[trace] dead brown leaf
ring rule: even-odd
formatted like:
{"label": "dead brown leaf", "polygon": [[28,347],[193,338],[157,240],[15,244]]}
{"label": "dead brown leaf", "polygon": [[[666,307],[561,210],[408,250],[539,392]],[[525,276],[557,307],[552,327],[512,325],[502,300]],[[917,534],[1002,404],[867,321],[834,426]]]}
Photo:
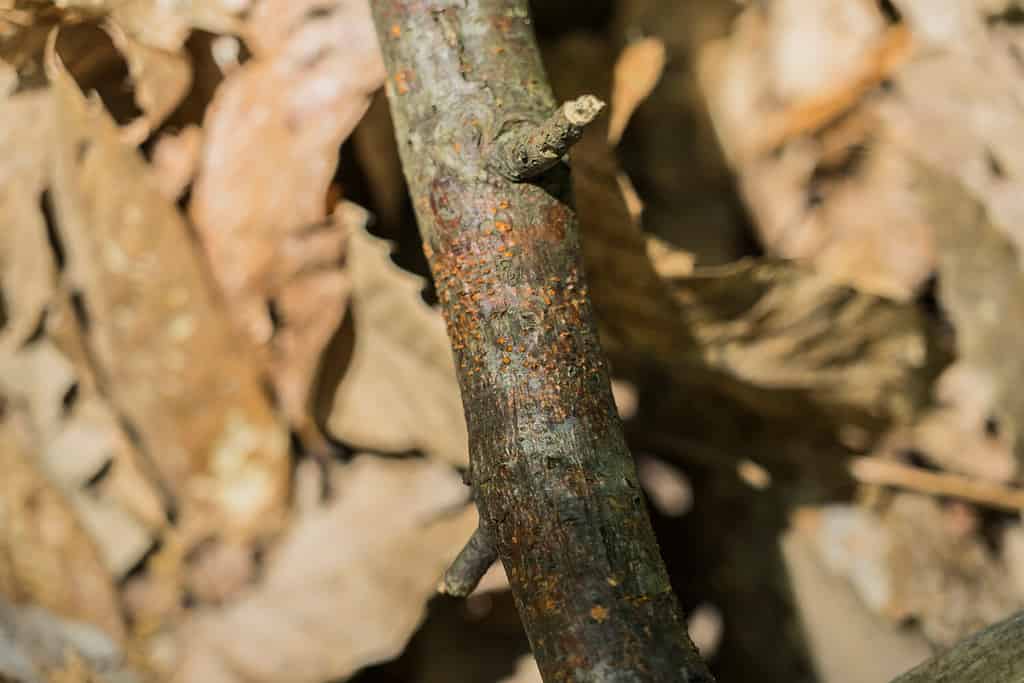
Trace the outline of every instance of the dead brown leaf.
{"label": "dead brown leaf", "polygon": [[162,193],[169,201],[176,202],[194,178],[198,165],[203,135],[199,126],[191,125],[175,134],[168,133],[160,136],[154,145],[152,157],[152,168]]}
{"label": "dead brown leaf", "polygon": [[848,579],[865,605],[873,612],[896,624],[912,618],[919,622],[922,634],[934,645],[948,646],[976,630],[1015,611],[1021,603],[1006,569],[977,533],[964,533],[963,525],[948,518],[952,509],[927,496],[914,493],[898,493],[881,503],[876,510],[860,507],[837,505],[802,514],[797,523],[813,542],[820,561],[833,572]]}
{"label": "dead brown leaf", "polygon": [[441,314],[425,305],[421,297],[422,280],[398,268],[391,260],[389,245],[360,229],[353,231],[349,239],[347,271],[352,282],[351,306],[353,322],[354,347],[349,365],[337,389],[327,427],[335,436],[358,447],[387,452],[421,450],[429,456],[455,465],[465,465],[468,461],[467,433],[451,350]]}
{"label": "dead brown leaf", "polygon": [[59,5],[66,8],[79,9],[94,16],[108,17],[135,39],[152,48],[174,52],[180,49],[194,27],[214,33],[238,33],[240,29],[239,13],[248,8],[253,0],[191,0],[187,2],[165,2],[158,0],[61,0]]}
{"label": "dead brown leaf", "polygon": [[30,603],[52,611],[59,615],[91,623],[116,639],[123,637],[124,629],[112,582],[88,536],[77,522],[66,501],[33,464],[20,445],[27,439],[9,421],[0,426],[0,469],[4,474],[4,494],[0,499],[0,593],[15,603]]}
{"label": "dead brown leaf", "polygon": [[[76,515],[100,550],[106,569],[116,576],[122,576],[148,549],[154,541],[134,513],[135,506],[124,507],[123,493],[128,492],[128,502],[144,504],[150,520],[160,515],[159,501],[155,500],[150,485],[131,467],[136,457],[102,404],[95,400],[78,403],[73,414],[66,415],[65,399],[74,382],[73,366],[48,339],[44,338],[11,354],[0,354],[0,389],[31,438],[38,455],[32,462],[47,474],[69,500]],[[99,497],[85,489],[85,484],[116,459],[119,466],[112,486],[105,486],[107,496]]]}
{"label": "dead brown leaf", "polygon": [[[1021,345],[1020,321],[1024,321],[1024,278],[1018,249],[1010,238],[993,224],[988,210],[956,179],[920,165],[919,196],[926,214],[935,226],[939,252],[939,298],[957,333],[958,360],[945,384],[956,398],[948,403],[973,429],[968,431],[1009,447],[1003,453],[1001,466],[999,450],[990,453],[988,469],[1005,474],[1018,471],[1024,458],[1024,394],[1019,390],[1024,373],[1024,359],[1019,352]],[[973,452],[963,452],[949,463],[955,469],[968,472],[978,471],[976,465],[968,462],[977,455]],[[1016,463],[1005,462],[1010,448],[1016,456]]]}
{"label": "dead brown leaf", "polygon": [[466,490],[456,473],[446,466],[419,460],[390,461],[373,456],[362,456],[336,470],[334,502],[301,516],[270,559],[265,578],[258,587],[218,612],[199,613],[182,628],[178,645],[183,662],[172,680],[183,682],[224,683],[242,682],[309,683],[343,679],[364,666],[397,656],[424,616],[425,602],[433,595],[439,576],[475,528],[476,514],[472,508],[449,514],[466,499]]}
{"label": "dead brown leaf", "polygon": [[884,522],[891,546],[887,560],[892,592],[887,612],[896,618],[914,617],[918,619],[923,633],[935,645],[947,647],[976,631],[1017,611],[1024,603],[1016,593],[1012,580],[1001,562],[993,555],[978,533],[965,534],[947,523],[939,503],[930,497],[905,493],[896,495],[884,514]]}
{"label": "dead brown leaf", "polygon": [[[643,234],[628,215],[617,189],[612,161],[577,156],[575,168],[578,204],[589,233],[583,245],[595,303],[606,326],[606,349],[615,354],[620,348],[645,353],[667,364],[685,386],[702,381],[699,373],[711,371],[725,375],[705,380],[770,412],[798,414],[790,400],[807,401],[835,415],[854,414],[901,421],[913,416],[927,396],[932,369],[926,320],[913,308],[837,285],[832,278],[792,263],[770,260],[744,261],[716,268],[679,269],[680,276],[663,280],[652,266]],[[673,257],[671,251],[663,246],[659,260]],[[769,392],[757,399],[747,389]]]}
{"label": "dead brown leaf", "polygon": [[73,367],[66,357],[47,339],[36,343],[28,344],[17,352],[0,355],[0,388],[17,409],[21,409],[33,416],[32,427],[40,436],[58,431],[62,422],[62,400],[74,381]]}
{"label": "dead brown leaf", "polygon": [[874,2],[823,3],[810,12],[790,0],[774,2],[770,13],[752,5],[737,21],[732,35],[705,48],[698,68],[718,137],[738,176],[739,187],[753,215],[760,239],[771,253],[807,262],[823,273],[865,291],[901,300],[912,299],[927,279],[936,264],[931,229],[909,197],[912,174],[902,153],[876,140],[879,118],[874,90],[906,63],[910,41],[905,26],[886,28]]}
{"label": "dead brown leaf", "polygon": [[[60,53],[70,64],[76,78],[85,91],[96,88],[113,95],[123,104],[130,102],[129,89],[141,114],[125,125],[122,131],[126,141],[136,144],[143,142],[171,113],[184,98],[191,84],[192,72],[190,60],[182,48],[190,27],[185,23],[175,34],[175,38],[160,45],[150,44],[135,34],[130,23],[127,28],[114,17],[147,9],[153,11],[164,3],[147,0],[133,0],[129,2],[63,2],[54,4],[49,2],[29,3],[13,13],[18,19],[9,23],[9,35],[0,50],[0,61],[7,61],[22,89],[45,86],[42,63],[46,36],[56,27],[62,27]],[[129,82],[111,84],[111,74],[116,72],[123,59],[129,74]],[[95,26],[103,19],[105,35]]]}
{"label": "dead brown leaf", "polygon": [[836,283],[835,278],[799,264],[772,259],[741,261],[718,267],[700,267],[689,254],[662,242],[652,242],[627,208],[618,183],[618,163],[604,136],[597,131],[584,137],[573,151],[574,193],[585,236],[582,243],[592,297],[602,328],[602,345],[614,361],[628,366],[638,354],[659,360],[688,393],[705,397],[708,405],[724,396],[759,415],[780,418],[822,411],[830,416],[821,423],[872,423],[907,420],[917,412],[927,398],[937,363],[928,321],[912,306],[857,292]]}
{"label": "dead brown leaf", "polygon": [[0,63],[5,96],[17,87],[25,91],[45,85],[45,76],[43,72],[41,58],[47,35],[67,14],[51,2],[24,2],[16,0],[5,0],[6,6],[0,3]]}
{"label": "dead brown leaf", "polygon": [[97,374],[117,411],[136,431],[144,452],[158,467],[166,485],[179,497],[183,524],[200,535],[213,528],[226,535],[260,535],[275,530],[283,513],[288,477],[287,436],[262,392],[256,364],[246,345],[235,340],[207,283],[184,220],[162,195],[141,157],[118,139],[116,127],[96,101],[88,102],[51,51],[47,61],[58,125],[53,191],[60,234],[68,250],[68,278],[80,289],[86,315],[82,328]]}
{"label": "dead brown leaf", "polygon": [[950,5],[928,11],[917,2],[897,2],[907,13],[909,26],[928,49],[901,70],[893,85],[899,96],[884,99],[880,106],[888,139],[909,155],[955,178],[986,207],[996,228],[1008,234],[1019,251],[1024,248],[1024,203],[1017,189],[1024,170],[1024,124],[1018,114],[1024,87],[1020,79],[1019,53],[1024,46],[1024,26],[990,18],[979,9]]}
{"label": "dead brown leaf", "polygon": [[820,679],[829,683],[861,683],[865,681],[884,681],[915,666],[931,655],[931,648],[921,635],[892,624],[864,602],[864,593],[855,589],[848,578],[854,569],[848,570],[846,562],[851,550],[858,555],[849,561],[868,574],[877,569],[880,560],[874,553],[878,539],[869,532],[878,526],[876,518],[862,509],[830,506],[822,509],[802,511],[797,523],[781,539],[782,552],[791,589],[796,602],[803,633],[807,639],[810,658]]}
{"label": "dead brown leaf", "polygon": [[322,411],[318,409],[318,400],[323,392],[317,384],[318,378],[324,376],[321,369],[325,346],[338,329],[347,308],[351,286],[348,274],[339,268],[348,238],[353,230],[362,229],[368,220],[367,212],[351,202],[343,202],[337,205],[332,215],[323,223],[289,235],[281,246],[280,262],[290,273],[288,281],[274,297],[278,312],[277,329],[271,341],[271,373],[284,414],[303,439],[305,447],[314,449],[321,436],[316,421]]}
{"label": "dead brown leaf", "polygon": [[114,44],[127,62],[134,87],[136,104],[144,113],[127,125],[123,133],[125,141],[134,144],[141,144],[172,112],[187,94],[192,81],[192,72],[190,60],[185,53],[151,47],[130,35],[118,23],[110,22],[106,29]]}
{"label": "dead brown leaf", "polygon": [[789,389],[805,392],[826,409],[838,411],[849,408],[901,420],[910,419],[924,399],[929,385],[929,353],[925,319],[913,308],[836,285],[829,278],[788,263],[770,262],[740,263],[719,269],[711,269],[674,282],[676,296],[697,339],[703,361],[751,385],[771,389]]}
{"label": "dead brown leaf", "polygon": [[[63,420],[49,431],[37,428],[37,435],[43,447],[45,467],[71,498],[108,563],[108,568],[118,577],[131,568],[154,539],[144,541],[139,526],[155,533],[163,528],[168,519],[166,495],[159,476],[134,443],[108,401],[103,397],[84,335],[68,293],[62,290],[50,303],[46,319],[46,338],[53,342],[73,367],[76,382],[59,396],[51,395],[50,402],[30,414],[30,421],[39,426],[42,418],[59,405]],[[112,516],[118,528],[107,529],[88,523],[89,519],[103,519]],[[78,508],[106,507],[99,514]],[[126,536],[129,524],[135,528]]]}
{"label": "dead brown leaf", "polygon": [[613,147],[617,145],[635,109],[653,91],[659,80],[666,61],[666,47],[660,39],[653,37],[648,37],[633,42],[626,46],[615,63],[612,89],[610,118],[607,135],[609,144]]}
{"label": "dead brown leaf", "polygon": [[203,148],[190,209],[215,276],[241,329],[257,344],[269,344],[273,358],[272,372],[286,416],[308,434],[310,392],[320,353],[344,315],[348,284],[340,269],[341,250],[350,224],[359,212],[346,205],[328,220],[328,189],[336,170],[338,149],[369,106],[370,97],[383,81],[384,73],[366,3],[347,0],[330,3],[265,0],[254,7],[245,27],[256,57],[230,73],[218,89],[205,115]]}
{"label": "dead brown leaf", "polygon": [[45,219],[42,210],[43,195],[50,158],[48,141],[52,135],[52,117],[49,94],[44,92],[29,92],[8,97],[0,96],[0,119],[5,123],[0,129],[0,149],[5,150],[0,166],[0,219],[5,227],[0,233],[0,279],[5,305],[6,326],[0,338],[0,348],[12,349],[24,342],[39,325],[45,306],[54,293],[56,282],[56,270],[53,256],[47,241]]}
{"label": "dead brown leaf", "polygon": [[71,683],[133,683],[139,679],[124,666],[124,656],[117,644],[106,634],[91,625],[60,618],[43,608],[36,606],[15,606],[0,598],[0,664],[0,679],[30,683],[44,680]]}

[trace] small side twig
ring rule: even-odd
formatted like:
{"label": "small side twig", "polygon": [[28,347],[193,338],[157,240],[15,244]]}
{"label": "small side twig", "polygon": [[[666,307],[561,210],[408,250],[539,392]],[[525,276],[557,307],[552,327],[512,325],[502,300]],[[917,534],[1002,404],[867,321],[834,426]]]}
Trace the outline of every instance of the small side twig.
{"label": "small side twig", "polygon": [[458,597],[465,597],[471,594],[475,589],[483,576],[498,558],[498,554],[492,538],[481,523],[446,572],[438,588],[440,593]]}
{"label": "small side twig", "polygon": [[1024,490],[995,482],[973,479],[959,474],[931,472],[920,468],[874,457],[864,457],[853,460],[849,468],[854,478],[863,483],[893,486],[927,494],[952,497],[991,507],[1015,511],[1024,510]]}
{"label": "small side twig", "polygon": [[490,168],[512,182],[522,182],[536,177],[556,165],[581,136],[585,127],[595,120],[605,106],[604,102],[592,95],[585,95],[562,104],[547,120],[540,124],[523,123],[499,135],[488,162]]}

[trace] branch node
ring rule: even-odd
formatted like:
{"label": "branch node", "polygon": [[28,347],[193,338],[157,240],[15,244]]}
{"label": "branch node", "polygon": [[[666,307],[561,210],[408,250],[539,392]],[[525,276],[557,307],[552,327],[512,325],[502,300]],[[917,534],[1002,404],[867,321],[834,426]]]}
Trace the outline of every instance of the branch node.
{"label": "branch node", "polygon": [[477,586],[485,573],[497,559],[498,553],[490,534],[480,524],[447,570],[438,588],[438,592],[456,597],[468,597]]}
{"label": "branch node", "polygon": [[592,95],[584,95],[561,105],[547,120],[539,124],[524,123],[499,136],[495,143],[488,165],[497,173],[514,182],[523,182],[534,178],[555,166],[575,143],[581,138],[584,128],[596,119],[606,105],[603,101]]}

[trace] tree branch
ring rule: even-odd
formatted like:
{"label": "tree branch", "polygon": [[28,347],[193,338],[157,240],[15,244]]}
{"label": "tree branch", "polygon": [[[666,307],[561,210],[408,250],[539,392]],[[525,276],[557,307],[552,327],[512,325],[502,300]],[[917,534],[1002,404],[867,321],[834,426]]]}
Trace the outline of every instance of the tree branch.
{"label": "tree branch", "polygon": [[1024,611],[990,626],[962,641],[946,652],[930,659],[895,679],[892,683],[1024,683]]}
{"label": "tree branch", "polygon": [[505,570],[544,681],[712,681],[710,674],[691,643],[648,519],[634,467],[613,402],[606,364],[599,347],[580,256],[579,232],[563,153],[601,106],[586,97],[558,111],[543,71],[525,0],[374,0],[373,13],[389,76],[387,86],[402,162],[455,355],[468,426],[474,498]]}
{"label": "tree branch", "polygon": [[467,543],[446,572],[438,589],[440,593],[458,597],[465,597],[471,594],[492,564],[498,559],[497,551],[491,538],[482,524],[475,531]]}

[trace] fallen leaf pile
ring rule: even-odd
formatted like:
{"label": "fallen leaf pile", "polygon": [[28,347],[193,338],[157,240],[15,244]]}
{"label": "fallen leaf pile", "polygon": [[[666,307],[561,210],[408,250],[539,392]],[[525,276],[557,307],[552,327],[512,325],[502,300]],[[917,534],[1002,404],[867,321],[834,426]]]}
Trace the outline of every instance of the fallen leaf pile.
{"label": "fallen leaf pile", "polygon": [[[385,76],[366,0],[0,0],[0,606],[0,680],[57,682],[312,683],[347,680],[384,661],[436,659],[410,680],[454,680],[443,662],[479,658],[423,625],[438,580],[477,522],[459,473],[468,463],[466,427],[445,327],[422,278],[419,251],[381,88]],[[612,110],[570,152],[587,272],[602,341],[616,374],[616,398],[662,538],[677,583],[708,594],[684,595],[692,635],[715,666],[754,666],[784,638],[805,644],[820,681],[884,680],[1024,604],[1024,535],[1020,465],[1024,458],[1024,363],[1018,351],[1024,316],[1021,93],[1019,8],[1011,2],[939,3],[924,0],[730,3],[618,0],[603,33],[539,30],[552,83],[562,98],[595,92]],[[512,625],[467,627],[507,660],[494,681],[537,681],[499,566],[458,617],[467,623],[511,615]],[[795,606],[805,638],[777,627],[782,602]]]}
{"label": "fallen leaf pile", "polygon": [[[476,523],[455,465],[466,464],[465,428],[442,320],[421,299],[422,282],[391,265],[387,246],[364,230],[370,217],[337,186],[338,153],[384,78],[366,3],[209,2],[3,3],[0,69],[3,74],[0,215],[4,324],[0,334],[4,488],[0,501],[0,585],[9,647],[0,647],[0,676],[21,680],[327,681],[348,677],[368,664],[398,655],[417,627],[440,575]],[[296,455],[321,463],[299,478],[293,464]],[[422,450],[427,460],[387,460],[386,454]],[[349,459],[339,441],[379,453]],[[402,391],[415,385],[432,393],[422,398]],[[301,636],[313,627],[324,640]]]}
{"label": "fallen leaf pile", "polygon": [[[786,543],[786,562],[795,580],[797,598],[817,669],[827,681],[875,680],[894,675],[924,655],[923,642],[944,647],[1024,606],[1019,582],[1020,558],[1011,542],[987,543],[989,534],[1008,539],[1019,536],[1021,439],[1020,368],[1020,216],[1017,160],[1021,128],[1018,113],[1020,25],[1013,21],[1013,3],[936,3],[896,0],[886,13],[874,2],[828,2],[813,6],[788,0],[776,0],[743,10],[729,36],[705,45],[698,68],[716,130],[767,253],[813,265],[825,277],[859,291],[917,305],[931,296],[955,337],[955,361],[946,367],[913,417],[891,428],[866,460],[853,463],[851,473],[864,483],[861,504],[800,511]],[[814,576],[821,570],[847,579],[857,597],[850,603],[864,614],[831,618],[821,606],[847,597]],[[837,640],[866,647],[861,656],[834,648]],[[911,620],[918,626],[909,632],[896,627]],[[813,634],[828,631],[830,643]],[[994,508],[1011,514],[992,517]]]}

